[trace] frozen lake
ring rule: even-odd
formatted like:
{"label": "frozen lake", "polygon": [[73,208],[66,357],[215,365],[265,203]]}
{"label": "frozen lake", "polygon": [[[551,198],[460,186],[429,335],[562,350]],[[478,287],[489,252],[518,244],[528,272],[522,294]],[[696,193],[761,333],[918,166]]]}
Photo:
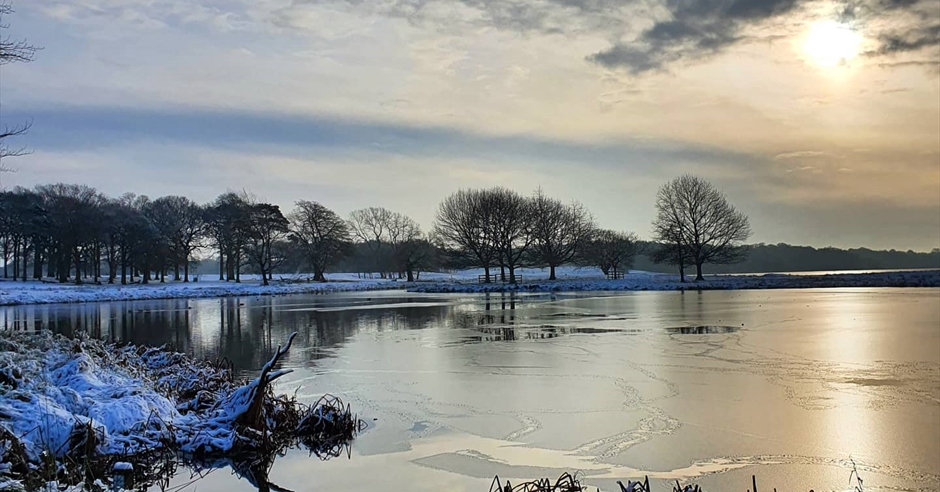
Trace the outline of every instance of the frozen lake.
{"label": "frozen lake", "polygon": [[[247,374],[254,374],[293,330],[300,332],[286,364],[296,369],[279,387],[309,401],[326,392],[342,397],[372,425],[353,445],[351,457],[321,462],[298,451],[276,461],[269,478],[289,490],[447,490],[486,491],[494,474],[507,479],[557,477],[561,472],[580,470],[588,484],[616,491],[615,481],[649,475],[657,490],[667,490],[662,481],[694,479],[709,491],[744,490],[755,473],[763,491],[850,490],[848,459],[856,460],[867,490],[940,490],[940,289],[859,289],[456,295],[388,292],[0,307],[0,327],[29,331],[45,327],[64,333],[84,331],[103,338],[154,345],[171,344],[198,357],[226,357]],[[232,492],[256,490],[248,483],[220,469],[191,484],[188,472],[173,480],[179,491]]]}

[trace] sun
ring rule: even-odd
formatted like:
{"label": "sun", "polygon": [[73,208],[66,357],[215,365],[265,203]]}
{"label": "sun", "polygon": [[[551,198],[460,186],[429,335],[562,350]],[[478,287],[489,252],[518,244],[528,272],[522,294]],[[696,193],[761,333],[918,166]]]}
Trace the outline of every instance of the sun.
{"label": "sun", "polygon": [[824,67],[833,67],[841,65],[858,56],[862,38],[860,34],[848,26],[834,21],[823,21],[812,24],[808,32],[803,47],[806,54],[818,65]]}

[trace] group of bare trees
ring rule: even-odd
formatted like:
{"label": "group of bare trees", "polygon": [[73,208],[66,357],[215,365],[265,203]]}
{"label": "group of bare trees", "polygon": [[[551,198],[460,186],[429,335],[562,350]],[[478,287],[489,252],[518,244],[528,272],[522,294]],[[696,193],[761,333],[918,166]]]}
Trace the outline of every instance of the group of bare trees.
{"label": "group of bare trees", "polygon": [[[155,199],[129,194],[112,199],[85,185],[53,184],[0,192],[0,245],[5,279],[53,278],[61,282],[101,281],[127,283],[173,280],[190,282],[190,266],[199,253],[218,257],[219,280],[239,282],[243,271],[257,272],[266,285],[278,268],[284,265],[313,272],[315,281],[326,281],[325,272],[344,261],[362,274],[415,281],[423,271],[439,268],[482,267],[487,282],[497,279],[492,270],[499,268],[499,280],[515,283],[520,266],[547,267],[553,280],[558,266],[567,265],[596,266],[606,274],[622,272],[631,267],[638,250],[635,234],[596,228],[592,215],[579,202],[565,203],[538,190],[530,197],[505,188],[469,189],[454,193],[441,202],[432,231],[427,235],[411,217],[378,206],[356,210],[346,220],[319,203],[301,200],[286,217],[277,205],[261,201],[247,193],[226,192],[204,206],[182,196],[166,196]],[[699,280],[705,263],[730,263],[742,259],[750,230],[747,217],[735,209],[713,185],[688,174],[666,184],[659,190],[654,231],[660,246],[652,253],[660,261],[678,265],[684,280],[685,267],[694,265]]]}
{"label": "group of bare trees", "polygon": [[364,246],[365,261],[359,261],[369,273],[378,272],[382,276],[397,276],[414,282],[417,273],[430,267],[435,251],[428,238],[421,229],[418,223],[405,215],[379,207],[370,207],[351,212],[348,224],[353,237]]}
{"label": "group of bare trees", "polygon": [[522,266],[549,267],[551,280],[556,279],[556,267],[567,264],[582,264],[600,267],[606,273],[629,268],[636,252],[636,240],[633,234],[597,229],[591,214],[578,202],[568,204],[548,196],[540,189],[530,198],[505,188],[497,188],[460,190],[446,198],[439,207],[434,228],[434,236],[455,265],[482,267],[487,282],[494,278],[490,271],[499,266],[501,280],[516,283],[516,269]]}
{"label": "group of bare trees", "polygon": [[219,280],[240,282],[242,271],[256,271],[266,285],[277,268],[292,260],[296,269],[311,269],[317,281],[326,281],[325,272],[357,250],[369,250],[366,272],[379,272],[381,276],[415,279],[420,271],[429,267],[435,250],[414,219],[379,207],[354,211],[348,221],[322,205],[311,201],[297,201],[295,209],[285,216],[277,205],[260,201],[248,193],[225,192],[209,204],[200,205],[183,196],[167,196],[154,199],[128,194],[112,199],[85,185],[53,184],[0,192],[0,250],[4,279],[55,279],[60,282],[148,283],[157,280],[163,283],[170,274],[176,281],[190,282],[190,267],[199,252],[218,257]]}

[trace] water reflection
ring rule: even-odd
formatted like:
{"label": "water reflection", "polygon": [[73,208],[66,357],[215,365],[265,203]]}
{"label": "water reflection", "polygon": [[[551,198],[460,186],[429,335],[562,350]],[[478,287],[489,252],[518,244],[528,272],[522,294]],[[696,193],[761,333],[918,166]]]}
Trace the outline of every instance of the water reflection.
{"label": "water reflection", "polygon": [[[444,343],[475,343],[554,338],[567,333],[640,332],[623,324],[637,316],[596,313],[592,311],[609,311],[607,306],[622,299],[548,295],[521,295],[514,293],[497,293],[460,299],[390,293],[372,293],[329,296],[232,297],[219,299],[130,301],[88,304],[17,306],[0,308],[0,327],[5,330],[32,332],[47,329],[71,337],[82,334],[114,342],[129,342],[151,346],[165,346],[204,359],[229,361],[237,370],[247,372],[257,370],[292,332],[298,332],[297,349],[290,354],[286,362],[292,366],[316,365],[317,361],[334,355],[336,350],[358,334],[429,328],[451,328],[473,332]],[[579,322],[587,320],[621,322],[617,327],[585,326]]]}
{"label": "water reflection", "polygon": [[[340,308],[343,300],[317,296],[292,296],[288,297],[238,297],[204,300],[132,301],[92,304],[23,306],[0,308],[0,326],[5,330],[31,332],[46,329],[71,337],[84,334],[114,342],[130,342],[151,346],[166,346],[205,359],[227,359],[240,371],[254,371],[271,357],[279,344],[292,332],[298,332],[298,345],[304,349],[292,353],[288,364],[311,364],[324,357],[329,357],[333,349],[347,342],[349,338],[361,332],[418,329],[434,325],[444,325],[454,306],[440,304],[412,303],[409,299],[381,298],[363,298],[363,302]],[[387,304],[395,307],[388,309],[363,309],[378,304]]]}

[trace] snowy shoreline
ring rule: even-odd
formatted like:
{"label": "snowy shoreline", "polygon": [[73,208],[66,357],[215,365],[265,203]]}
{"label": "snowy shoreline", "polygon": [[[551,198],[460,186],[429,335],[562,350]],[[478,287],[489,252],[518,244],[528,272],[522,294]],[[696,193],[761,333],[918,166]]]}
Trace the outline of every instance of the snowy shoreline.
{"label": "snowy shoreline", "polygon": [[189,299],[300,294],[319,294],[387,290],[405,290],[417,293],[553,292],[574,291],[657,291],[779,289],[873,287],[940,287],[940,270],[933,270],[822,274],[818,275],[794,274],[710,275],[704,281],[680,283],[677,275],[630,271],[623,279],[609,280],[590,270],[565,268],[555,281],[547,281],[547,273],[539,269],[523,269],[519,284],[481,284],[476,281],[478,271],[470,270],[449,274],[431,273],[422,275],[422,280],[414,283],[376,279],[358,279],[355,274],[335,274],[325,283],[298,281],[293,277],[275,281],[269,286],[260,285],[256,279],[249,278],[238,284],[215,281],[154,283],[146,285],[82,285],[30,282],[0,281],[0,306],[40,304],[172,299]]}
{"label": "snowy shoreline", "polygon": [[678,275],[637,273],[631,273],[619,280],[595,279],[565,279],[553,281],[544,280],[524,281],[517,284],[491,284],[448,282],[431,282],[414,285],[409,288],[409,292],[434,293],[536,292],[607,291],[655,291],[785,289],[873,287],[940,287],[940,270],[923,271],[905,271],[866,273],[811,275],[771,274],[751,275],[724,275],[706,276],[705,280],[697,282],[692,281],[680,282]]}
{"label": "snowy shoreline", "polygon": [[329,293],[405,289],[403,283],[380,280],[311,282],[307,283],[281,283],[276,281],[268,286],[261,285],[255,280],[247,280],[242,283],[209,282],[171,283],[153,283],[146,285],[101,285],[89,284],[81,285],[29,282],[25,283],[9,281],[0,282],[0,306],[35,304],[71,303],[144,300],[213,298],[244,296],[260,296],[298,294],[325,294]]}

